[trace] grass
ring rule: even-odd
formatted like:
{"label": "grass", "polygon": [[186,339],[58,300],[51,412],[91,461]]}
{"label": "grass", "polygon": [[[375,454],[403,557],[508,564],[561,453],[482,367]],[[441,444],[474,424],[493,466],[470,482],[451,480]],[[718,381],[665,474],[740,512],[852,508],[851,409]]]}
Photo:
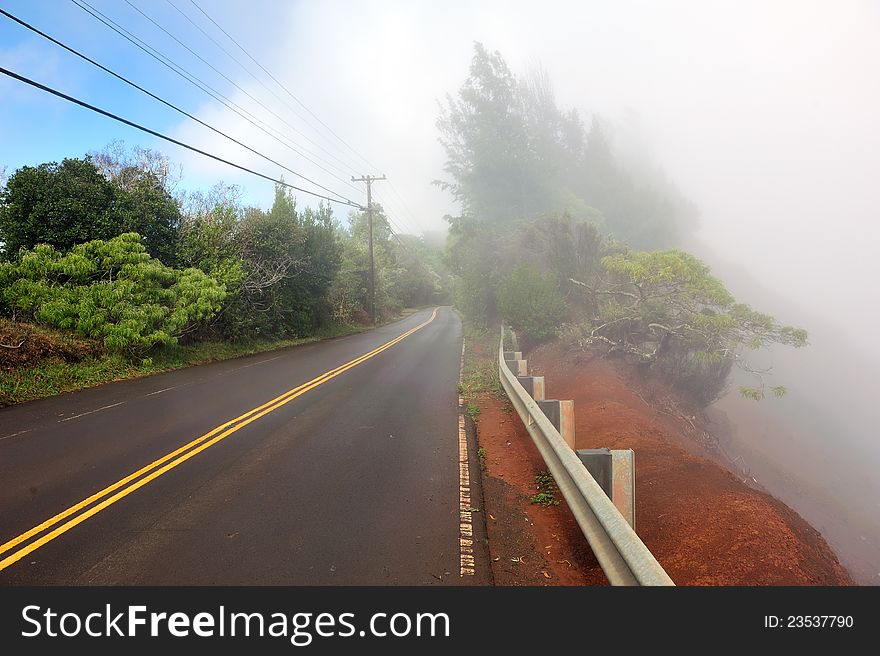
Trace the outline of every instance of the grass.
{"label": "grass", "polygon": [[[474,400],[480,393],[490,392],[497,398],[505,400],[506,396],[501,385],[496,364],[493,356],[497,348],[497,340],[491,332],[465,325],[466,351],[464,369],[459,391],[466,400]],[[482,356],[478,353],[487,354]]]}
{"label": "grass", "polygon": [[480,409],[477,405],[473,404],[468,404],[466,411],[473,421],[478,417],[480,413]]}
{"label": "grass", "polygon": [[[363,332],[372,327],[356,325],[335,325],[312,336],[294,339],[274,340],[258,340],[236,343],[217,341],[205,341],[190,345],[170,345],[158,349],[139,361],[132,361],[120,355],[110,354],[87,355],[77,362],[66,361],[61,357],[52,355],[29,366],[0,369],[0,407],[15,404],[116,381],[141,377],[191,366],[280,349]],[[405,317],[413,313],[416,309],[407,309],[401,314]],[[395,321],[402,317],[398,317],[387,322]]]}
{"label": "grass", "polygon": [[545,507],[559,505],[559,500],[555,497],[555,493],[558,492],[558,488],[552,475],[547,471],[538,474],[535,479],[538,492],[530,497],[530,503]]}

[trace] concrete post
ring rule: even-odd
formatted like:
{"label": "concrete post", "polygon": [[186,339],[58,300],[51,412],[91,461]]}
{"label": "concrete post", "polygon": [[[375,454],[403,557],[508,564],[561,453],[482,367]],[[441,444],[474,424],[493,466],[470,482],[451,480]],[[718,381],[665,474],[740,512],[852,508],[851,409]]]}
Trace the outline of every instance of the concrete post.
{"label": "concrete post", "polygon": [[574,404],[573,400],[535,400],[544,414],[557,429],[565,442],[574,450],[575,448],[575,437]]}
{"label": "concrete post", "polygon": [[623,450],[612,450],[612,501],[633,529],[636,530],[635,511],[635,475],[634,452],[631,448]]}
{"label": "concrete post", "polygon": [[544,393],[545,389],[543,376],[518,376],[517,379],[523,386],[528,394],[536,401],[544,400]]}
{"label": "concrete post", "polygon": [[612,470],[613,464],[611,451],[607,448],[599,448],[595,449],[579,449],[575,452],[586,468],[608,497],[613,501]]}
{"label": "concrete post", "polygon": [[635,531],[635,494],[634,453],[632,449],[618,450],[612,450],[605,448],[598,449],[580,449],[575,452],[590,473],[629,524]]}

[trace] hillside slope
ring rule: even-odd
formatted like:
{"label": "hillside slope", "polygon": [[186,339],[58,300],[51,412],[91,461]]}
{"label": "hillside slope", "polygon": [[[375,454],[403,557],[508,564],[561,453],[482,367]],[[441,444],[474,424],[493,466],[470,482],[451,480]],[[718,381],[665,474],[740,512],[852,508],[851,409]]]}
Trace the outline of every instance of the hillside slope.
{"label": "hillside slope", "polygon": [[[678,585],[852,585],[852,579],[818,531],[786,505],[758,488],[712,447],[698,410],[689,409],[665,386],[655,381],[651,385],[620,360],[592,358],[586,354],[574,355],[558,344],[549,344],[527,355],[532,374],[545,376],[547,398],[575,399],[577,448],[633,448],[636,454],[636,531]],[[477,428],[479,443],[485,449],[484,494],[497,585],[602,585],[608,583],[564,504],[544,509],[527,503],[535,475],[546,468],[518,417],[505,412],[505,402],[483,394]],[[531,542],[530,567],[519,567],[520,558],[527,548]],[[532,525],[523,532],[522,516]]]}
{"label": "hillside slope", "polygon": [[723,464],[722,458],[714,453],[701,427],[699,414],[682,411],[680,400],[660,384],[645,385],[631,368],[617,360],[573,356],[556,343],[538,349],[529,355],[530,368],[535,375],[545,375],[547,398],[575,399],[577,448],[634,448],[636,455],[637,491],[637,526],[639,535],[679,585],[847,585],[853,582],[821,535],[788,506],[753,485],[748,485]]}

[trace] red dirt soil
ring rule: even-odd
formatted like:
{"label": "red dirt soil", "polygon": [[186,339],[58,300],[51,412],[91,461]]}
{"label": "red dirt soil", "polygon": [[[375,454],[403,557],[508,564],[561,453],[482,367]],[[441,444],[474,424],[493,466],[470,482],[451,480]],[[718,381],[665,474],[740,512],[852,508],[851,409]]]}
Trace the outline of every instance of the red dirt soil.
{"label": "red dirt soil", "polygon": [[[785,504],[760,490],[748,486],[723,465],[723,460],[695,438],[702,430],[700,413],[668,412],[660,403],[648,404],[658,396],[658,384],[646,385],[631,367],[618,360],[575,356],[556,343],[528,354],[530,373],[545,376],[546,397],[575,400],[577,448],[632,448],[636,455],[636,522],[639,535],[677,585],[849,585],[853,582],[821,535]],[[607,581],[562,498],[559,506],[544,508],[529,503],[529,497],[536,492],[535,476],[547,468],[510,404],[486,393],[479,398],[478,440],[486,455],[483,475],[487,526],[494,578],[497,585],[607,585]],[[471,357],[488,357],[478,349]],[[663,387],[666,403],[673,395]]]}

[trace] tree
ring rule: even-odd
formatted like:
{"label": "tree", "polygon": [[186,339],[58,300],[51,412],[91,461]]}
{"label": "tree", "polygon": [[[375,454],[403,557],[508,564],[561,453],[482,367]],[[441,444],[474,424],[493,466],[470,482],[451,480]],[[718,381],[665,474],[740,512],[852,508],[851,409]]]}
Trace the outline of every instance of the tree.
{"label": "tree", "polygon": [[98,171],[90,160],[67,158],[61,164],[47,163],[36,167],[24,166],[11,175],[0,195],[0,241],[4,242],[4,253],[6,258],[15,258],[21,248],[31,248],[40,243],[49,245],[61,250],[67,250],[76,244],[95,239],[108,239],[122,233],[122,222],[115,210],[116,196],[114,187]]}
{"label": "tree", "polygon": [[[43,242],[63,251],[77,244],[96,239],[109,239],[125,232],[138,232],[149,253],[169,265],[174,265],[180,216],[178,203],[163,186],[161,181],[151,169],[119,165],[109,174],[102,174],[91,159],[65,159],[61,164],[49,163],[34,167],[22,167],[11,176],[0,196],[0,238],[5,244],[5,256],[12,259],[21,248],[31,248]],[[109,155],[104,155],[104,166],[109,172]]]}
{"label": "tree", "polygon": [[[402,307],[402,303],[395,296],[393,290],[393,272],[398,266],[397,254],[390,223],[381,204],[373,203],[373,248],[375,279],[375,310],[378,317],[391,315]],[[359,303],[359,309],[366,311],[369,306],[369,217],[367,211],[354,211],[349,214],[348,235],[344,242],[349,275],[346,280],[358,286],[358,279],[362,278],[367,283]]]}
{"label": "tree", "polygon": [[496,315],[496,291],[502,277],[504,233],[495,226],[469,217],[450,218],[450,228],[447,242],[445,262],[452,274],[452,295],[455,306],[473,323],[480,326],[486,326]]}
{"label": "tree", "polygon": [[[757,400],[765,396],[765,377],[770,371],[754,369],[743,355],[745,351],[758,349],[774,343],[800,347],[807,344],[807,333],[802,329],[781,324],[772,316],[760,313],[737,301],[701,260],[679,250],[649,252],[629,251],[603,257],[602,264],[604,273],[593,286],[582,283],[583,290],[597,299],[598,314],[583,326],[577,338],[582,346],[604,345],[609,352],[619,352],[635,358],[638,362],[670,374],[675,383],[688,390],[703,403],[709,403],[723,391],[730,368],[734,364],[758,377],[758,387],[741,387],[743,395]],[[784,395],[785,387],[777,386],[769,388],[774,395]]]}
{"label": "tree", "polygon": [[504,321],[526,337],[534,339],[544,339],[555,334],[565,308],[565,303],[558,289],[557,283],[551,275],[542,274],[531,266],[524,264],[519,264],[501,286],[498,292],[498,309]]}
{"label": "tree", "polygon": [[605,232],[637,248],[668,247],[695,224],[696,211],[664,177],[647,166],[624,162],[614,151],[609,123],[594,116],[587,129],[576,110],[565,111],[557,105],[548,73],[538,66],[518,82],[501,56],[476,43],[469,76],[455,97],[448,95],[436,123],[447,158],[444,168],[448,178],[436,182],[460,203],[462,218],[487,222],[508,230],[521,221],[567,213],[576,220],[592,220]]}
{"label": "tree", "polygon": [[130,149],[119,139],[108,144],[103,150],[90,152],[88,156],[104,177],[115,184],[118,188],[128,191],[135,187],[144,175],[149,174],[158,181],[159,186],[170,195],[174,194],[178,183],[182,177],[182,168],[180,164],[175,164],[163,153],[136,145]]}
{"label": "tree", "polygon": [[481,220],[493,221],[523,218],[532,214],[534,181],[530,177],[528,138],[516,80],[499,52],[487,52],[482,44],[475,43],[470,75],[455,98],[448,95],[437,124],[440,134],[440,142],[448,154],[444,169],[451,179],[439,182],[440,186],[451,191],[455,199],[461,203],[464,215],[476,217]]}
{"label": "tree", "polygon": [[145,172],[130,172],[128,189],[117,189],[117,200],[115,211],[122,231],[139,233],[148,252],[165,264],[171,266],[176,265],[177,245],[181,216],[178,203],[163,187],[159,179],[151,171]]}
{"label": "tree", "polygon": [[442,270],[437,251],[426,244],[422,238],[411,235],[398,235],[395,244],[397,267],[392,271],[390,294],[400,301],[402,307],[414,307],[431,303],[443,298],[444,290]]}

